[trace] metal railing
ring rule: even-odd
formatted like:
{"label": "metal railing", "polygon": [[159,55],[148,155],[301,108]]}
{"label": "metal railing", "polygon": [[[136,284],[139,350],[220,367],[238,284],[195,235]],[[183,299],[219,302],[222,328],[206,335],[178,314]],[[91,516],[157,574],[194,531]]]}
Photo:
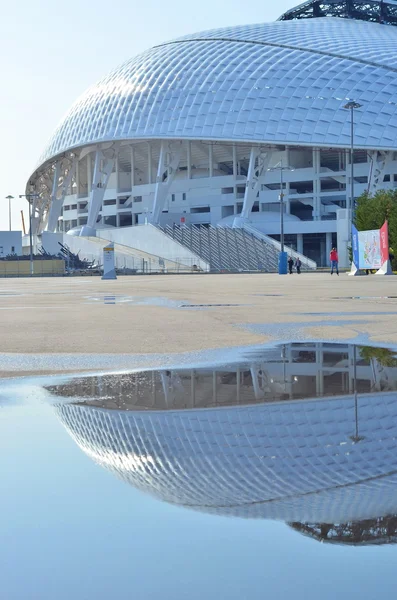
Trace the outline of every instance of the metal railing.
{"label": "metal railing", "polygon": [[168,225],[163,230],[167,235],[192,251],[209,264],[212,272],[230,271],[237,272],[257,271],[274,272],[278,271],[278,256],[279,250],[275,241],[268,237],[262,238],[247,230],[239,228],[206,226],[198,225]]}
{"label": "metal railing", "polygon": [[[272,246],[279,252],[281,251],[281,244],[276,240],[264,234],[252,226],[248,224],[242,224],[245,231],[249,232],[256,237],[263,240],[268,244]],[[317,270],[317,263],[311,259],[287,246],[284,245],[285,251],[296,260],[298,257],[301,261],[302,267],[311,270]]]}

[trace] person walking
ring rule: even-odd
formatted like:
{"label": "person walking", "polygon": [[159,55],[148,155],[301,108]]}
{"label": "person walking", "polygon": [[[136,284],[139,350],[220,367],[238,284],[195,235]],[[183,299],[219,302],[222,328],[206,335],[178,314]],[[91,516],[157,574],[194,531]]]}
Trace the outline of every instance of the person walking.
{"label": "person walking", "polygon": [[336,271],[336,274],[339,275],[338,264],[338,255],[337,250],[335,247],[331,250],[330,254],[331,272],[331,276],[333,273],[335,268]]}
{"label": "person walking", "polygon": [[302,264],[300,259],[299,256],[296,260],[295,264],[297,272],[297,274],[301,274],[301,266]]}
{"label": "person walking", "polygon": [[289,275],[290,274],[294,273],[293,272],[293,268],[294,262],[291,256],[290,256],[288,260]]}

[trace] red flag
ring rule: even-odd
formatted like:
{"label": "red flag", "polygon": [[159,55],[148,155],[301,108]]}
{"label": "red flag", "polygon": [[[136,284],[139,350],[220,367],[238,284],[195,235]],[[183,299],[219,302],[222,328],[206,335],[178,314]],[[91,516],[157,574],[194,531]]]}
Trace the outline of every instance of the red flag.
{"label": "red flag", "polygon": [[386,220],[384,224],[381,228],[380,231],[380,242],[381,258],[382,264],[383,264],[389,260],[389,253],[388,230],[388,223]]}

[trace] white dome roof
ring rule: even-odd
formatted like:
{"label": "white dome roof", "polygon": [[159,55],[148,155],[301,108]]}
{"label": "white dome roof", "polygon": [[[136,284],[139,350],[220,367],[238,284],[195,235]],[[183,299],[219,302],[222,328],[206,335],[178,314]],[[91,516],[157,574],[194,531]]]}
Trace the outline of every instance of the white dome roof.
{"label": "white dome roof", "polygon": [[355,112],[355,143],[357,147],[397,149],[397,28],[370,22],[333,18],[314,18],[220,29],[187,36],[155,47],[127,61],[92,87],[76,101],[57,129],[42,157],[42,162],[67,150],[93,143],[113,140],[162,138],[226,140],[286,144],[299,144],[348,147],[350,140],[350,115],[342,107],[348,99],[354,99],[364,106]]}
{"label": "white dome roof", "polygon": [[394,392],[359,396],[359,419],[361,442],[355,443],[350,439],[354,428],[354,401],[352,397],[327,398],[219,408],[158,411],[129,411],[100,409],[90,405],[60,404],[56,409],[60,418],[80,448],[94,460],[137,488],[167,502],[206,512],[250,518],[261,518],[311,522],[341,523],[397,513],[397,396]]}

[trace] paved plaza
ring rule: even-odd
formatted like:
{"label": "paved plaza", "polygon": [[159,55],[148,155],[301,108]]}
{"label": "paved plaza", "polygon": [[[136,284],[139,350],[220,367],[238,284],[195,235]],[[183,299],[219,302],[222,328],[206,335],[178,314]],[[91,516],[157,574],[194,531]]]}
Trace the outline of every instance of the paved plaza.
{"label": "paved plaza", "polygon": [[286,276],[272,274],[149,276],[120,277],[117,281],[104,281],[96,277],[21,279],[0,279],[1,346],[0,363],[0,376],[42,372],[50,373],[77,369],[62,363],[62,357],[84,355],[117,357],[167,355],[262,344],[280,339],[301,340],[312,338],[330,340],[365,339],[384,344],[397,344],[397,278],[372,276],[353,278],[345,274],[331,277],[328,272]]}

